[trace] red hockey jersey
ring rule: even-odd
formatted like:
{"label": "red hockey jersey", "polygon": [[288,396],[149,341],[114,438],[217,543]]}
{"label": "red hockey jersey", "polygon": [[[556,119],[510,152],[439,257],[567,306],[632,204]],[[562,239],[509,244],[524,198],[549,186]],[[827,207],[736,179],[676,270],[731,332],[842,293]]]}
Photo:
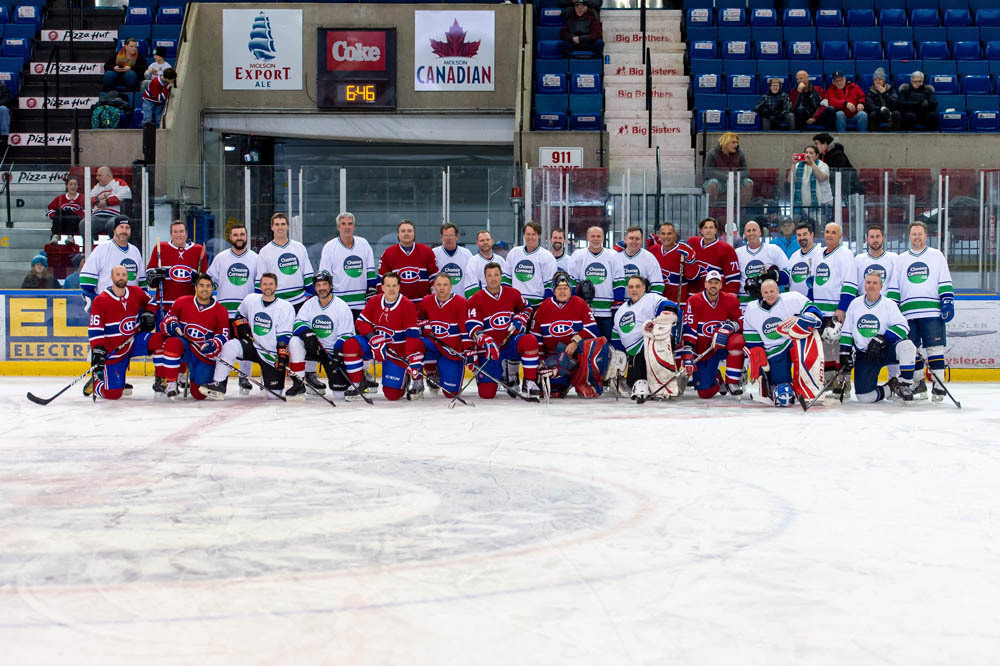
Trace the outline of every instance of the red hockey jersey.
{"label": "red hockey jersey", "polygon": [[467,323],[469,307],[467,301],[461,296],[454,294],[443,304],[439,302],[436,295],[430,294],[422,299],[418,305],[418,316],[425,321],[423,334],[435,341],[438,350],[448,358],[459,359],[456,355],[445,350],[444,345],[458,352],[463,352],[469,343],[467,332]]}
{"label": "red hockey jersey", "polygon": [[532,310],[518,289],[503,284],[498,295],[491,294],[488,289],[483,289],[475,293],[469,300],[468,332],[471,339],[475,339],[481,333],[489,334],[498,346],[502,347],[506,341],[509,326],[515,317],[524,324],[524,331],[527,332],[527,325],[531,318]]}
{"label": "red hockey jersey", "polygon": [[438,270],[434,253],[427,245],[416,243],[408,250],[406,250],[398,243],[389,247],[383,252],[378,269],[379,278],[392,270],[399,275],[401,284],[400,291],[402,295],[415,302],[420,300],[431,291],[431,280]]}
{"label": "red hockey jersey", "polygon": [[161,241],[156,245],[151,254],[147,267],[147,272],[150,268],[161,267],[167,269],[167,275],[162,284],[162,295],[164,308],[169,308],[173,302],[183,295],[194,295],[194,286],[191,281],[194,272],[207,272],[208,266],[205,248],[199,244],[188,243],[184,248],[178,248],[170,243]]}
{"label": "red hockey jersey", "polygon": [[[689,291],[688,284],[697,278],[700,269],[694,257],[694,250],[686,242],[677,242],[669,251],[665,250],[662,244],[650,250],[659,263],[664,283],[664,296],[682,305],[686,303]],[[682,280],[681,271],[682,260],[684,268],[684,275]]]}
{"label": "red hockey jersey", "polygon": [[684,342],[699,352],[707,348],[716,330],[728,319],[739,323],[739,332],[743,330],[742,313],[738,297],[732,293],[721,291],[714,306],[707,298],[705,292],[694,294],[688,301],[684,317],[683,334]]}
{"label": "red hockey jersey", "polygon": [[[213,298],[209,305],[201,306],[193,295],[185,295],[175,301],[161,324],[161,329],[166,335],[168,322],[179,321],[184,329],[184,339],[190,342],[196,356],[206,362],[213,363],[214,357],[221,349],[221,345],[228,341],[229,317],[227,309]],[[201,344],[214,337],[218,342],[215,353],[210,357],[204,355],[200,350]]]}
{"label": "red hockey jersey", "polygon": [[369,299],[356,322],[356,331],[363,336],[379,333],[391,338],[390,348],[403,359],[407,358],[406,342],[408,338],[420,338],[420,333],[418,325],[417,310],[414,302],[401,294],[393,304],[386,304],[382,295]]}
{"label": "red hockey jersey", "polygon": [[599,337],[599,332],[591,310],[585,301],[577,296],[571,296],[567,303],[560,303],[551,297],[543,301],[535,311],[531,331],[539,340],[545,354],[555,353],[558,344],[562,343],[567,345],[571,342],[574,335],[579,334],[583,339]]}
{"label": "red hockey jersey", "polygon": [[705,276],[709,270],[717,270],[723,275],[724,291],[738,294],[740,286],[740,272],[738,258],[732,246],[719,238],[708,244],[700,235],[688,239],[688,243],[694,252],[694,257],[699,267],[699,275],[691,287],[690,293],[694,294],[703,290]]}
{"label": "red hockey jersey", "polygon": [[[124,297],[117,297],[110,287],[95,297],[91,305],[88,332],[91,348],[103,347],[108,351],[107,363],[112,364],[128,357],[134,342],[134,337],[139,327],[138,316],[143,310],[154,311],[150,299],[144,290],[136,286],[127,286]],[[120,350],[111,353],[117,347],[127,341]]]}

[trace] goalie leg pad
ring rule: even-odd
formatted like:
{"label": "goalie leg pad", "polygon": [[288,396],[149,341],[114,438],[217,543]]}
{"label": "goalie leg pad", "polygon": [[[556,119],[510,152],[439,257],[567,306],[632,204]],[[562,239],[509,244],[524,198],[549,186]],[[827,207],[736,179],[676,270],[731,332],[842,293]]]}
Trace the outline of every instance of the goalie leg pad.
{"label": "goalie leg pad", "polygon": [[606,339],[602,337],[583,340],[580,344],[576,356],[579,364],[570,381],[574,388],[584,386],[590,387],[599,396],[603,391],[603,378],[608,362],[609,350]]}
{"label": "goalie leg pad", "polygon": [[676,378],[668,380],[679,368],[672,348],[673,332],[677,319],[676,315],[671,312],[663,312],[653,320],[652,330],[643,330],[644,342],[641,354],[644,356],[646,376],[652,391],[658,390],[666,384],[661,392],[667,396],[677,396],[681,394],[681,389]]}
{"label": "goalie leg pad", "polygon": [[793,339],[789,348],[793,379],[792,384],[796,394],[810,401],[818,396],[824,385],[823,369],[824,365],[823,349],[817,334],[813,333],[809,337],[798,339]]}

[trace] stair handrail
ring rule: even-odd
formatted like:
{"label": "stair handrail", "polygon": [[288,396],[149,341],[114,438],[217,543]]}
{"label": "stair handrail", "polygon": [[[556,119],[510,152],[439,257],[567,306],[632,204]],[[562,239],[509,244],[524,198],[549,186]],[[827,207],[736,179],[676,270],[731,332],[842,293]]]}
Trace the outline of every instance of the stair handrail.
{"label": "stair handrail", "polygon": [[10,154],[10,147],[8,143],[4,148],[3,154],[0,158],[0,174],[5,174],[0,176],[2,180],[2,189],[0,189],[0,195],[5,195],[6,209],[6,217],[5,228],[13,228],[13,224],[11,214],[11,198],[10,189],[11,173],[13,162],[8,162],[7,159]]}
{"label": "stair handrail", "polygon": [[60,75],[61,65],[60,48],[58,42],[54,42],[51,51],[43,73],[43,123],[44,145],[48,148],[49,140],[49,108],[50,104],[48,92],[49,88],[49,78],[52,73],[52,66],[54,60],[55,68],[55,101],[54,105],[57,110],[62,106],[61,95],[61,82]]}
{"label": "stair handrail", "polygon": [[652,77],[651,52],[649,48],[645,48],[645,73],[646,109],[648,116],[647,135],[649,148],[653,148],[653,92]]}

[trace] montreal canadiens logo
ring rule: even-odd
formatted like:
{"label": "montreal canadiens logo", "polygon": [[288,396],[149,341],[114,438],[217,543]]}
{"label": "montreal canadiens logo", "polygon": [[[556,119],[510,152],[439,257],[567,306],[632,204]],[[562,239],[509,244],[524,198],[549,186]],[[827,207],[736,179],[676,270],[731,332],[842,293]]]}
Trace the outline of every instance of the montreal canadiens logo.
{"label": "montreal canadiens logo", "polygon": [[278,269],[282,274],[289,275],[295,274],[299,269],[299,260],[297,256],[292,253],[283,253],[278,259],[277,263]]}
{"label": "montreal canadiens logo", "polygon": [[526,259],[518,262],[514,270],[515,277],[521,282],[528,282],[535,276],[535,265],[530,261]]}
{"label": "montreal canadiens logo", "polygon": [[333,322],[327,315],[318,315],[311,320],[311,327],[313,331],[318,338],[327,338],[333,333]]}
{"label": "montreal canadiens logo", "polygon": [[641,274],[639,268],[634,264],[629,263],[624,266],[624,276],[627,278]]}
{"label": "montreal canadiens logo", "polygon": [[121,333],[124,334],[129,335],[136,331],[138,327],[138,319],[136,316],[132,316],[121,321],[119,327]]}
{"label": "montreal canadiens logo", "polygon": [[450,327],[447,323],[439,321],[433,321],[428,323],[428,326],[434,336],[438,338],[448,336],[450,333]]}
{"label": "montreal canadiens logo", "polygon": [[864,314],[857,320],[857,330],[864,338],[871,338],[879,333],[881,326],[879,319],[873,314]]}
{"label": "montreal canadiens logo", "polygon": [[182,265],[175,265],[170,268],[168,272],[168,276],[171,281],[186,283],[190,282],[193,272],[189,267]]}
{"label": "montreal canadiens logo", "polygon": [[815,278],[815,283],[820,286],[825,285],[830,279],[830,269],[828,265],[822,262],[816,269]]}
{"label": "montreal canadiens logo", "polygon": [[771,317],[766,319],[762,327],[762,331],[763,335],[766,339],[774,341],[779,340],[783,337],[777,330],[782,321],[782,320],[776,317]]}
{"label": "montreal canadiens logo", "polygon": [[602,284],[607,278],[607,271],[606,267],[598,263],[592,263],[585,268],[585,278],[595,285]]}
{"label": "montreal canadiens logo", "polygon": [[137,274],[137,264],[132,258],[126,258],[122,260],[120,265],[126,268],[129,282],[136,280]]}
{"label": "montreal canadiens logo", "polygon": [[918,262],[911,265],[908,269],[907,274],[907,278],[910,283],[916,284],[920,284],[927,281],[929,277],[929,268],[924,262]]}
{"label": "montreal canadiens logo", "polygon": [[192,341],[197,342],[203,341],[210,337],[209,331],[202,327],[194,324],[189,324],[184,327],[184,333],[187,338]]}
{"label": "montreal canadiens logo", "polygon": [[764,271],[764,265],[762,261],[758,260],[752,260],[745,266],[744,275],[749,278],[758,276]]}
{"label": "montreal canadiens logo", "polygon": [[253,330],[255,335],[260,336],[266,336],[271,331],[272,323],[270,316],[265,313],[258,313],[254,315],[253,324]]}
{"label": "montreal canadiens logo", "polygon": [[711,321],[713,322],[708,322],[702,325],[702,330],[703,334],[710,336],[715,334],[719,329],[721,322],[717,321]]}
{"label": "montreal canadiens logo", "polygon": [[791,273],[791,278],[794,283],[804,283],[809,274],[809,265],[804,262],[798,262],[793,267]]}
{"label": "montreal canadiens logo", "polygon": [[549,327],[551,335],[560,336],[564,336],[573,332],[573,323],[569,321],[558,321],[551,323]]}
{"label": "montreal canadiens logo", "polygon": [[456,264],[452,263],[448,263],[440,270],[448,276],[452,284],[455,285],[461,281],[463,276],[463,270]]}
{"label": "montreal canadiens logo", "polygon": [[876,274],[880,276],[883,282],[885,282],[887,276],[887,272],[885,268],[878,264],[871,264],[865,271],[865,278],[870,274]]}
{"label": "montreal canadiens logo", "polygon": [[357,278],[361,276],[363,271],[363,263],[360,257],[353,255],[351,255],[344,260],[343,265],[343,269],[346,275],[351,278]]}
{"label": "montreal canadiens logo", "polygon": [[635,312],[629,311],[622,315],[619,321],[619,328],[624,333],[630,333],[635,328],[636,322]]}
{"label": "montreal canadiens logo", "polygon": [[403,268],[398,273],[401,283],[406,284],[411,284],[416,283],[419,279],[419,271],[413,268]]}
{"label": "montreal canadiens logo", "polygon": [[511,324],[511,317],[509,313],[497,313],[487,318],[487,323],[491,329],[505,329]]}
{"label": "montreal canadiens logo", "polygon": [[232,285],[241,286],[247,284],[249,277],[249,271],[248,267],[240,263],[235,263],[230,266],[227,271],[227,279]]}

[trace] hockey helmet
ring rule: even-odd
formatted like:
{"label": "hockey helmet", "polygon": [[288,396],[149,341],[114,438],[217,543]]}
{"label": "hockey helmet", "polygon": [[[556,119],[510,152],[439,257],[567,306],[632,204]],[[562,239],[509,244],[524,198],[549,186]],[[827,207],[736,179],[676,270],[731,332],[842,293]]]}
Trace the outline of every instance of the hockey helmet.
{"label": "hockey helmet", "polygon": [[568,273],[561,270],[554,273],[552,280],[552,286],[553,290],[558,286],[563,283],[564,283],[572,289],[572,282],[570,277]]}
{"label": "hockey helmet", "polygon": [[314,284],[320,281],[326,281],[330,285],[331,289],[333,285],[332,280],[332,276],[330,272],[326,270],[320,270],[314,274],[313,279],[313,284]]}
{"label": "hockey helmet", "polygon": [[791,385],[787,383],[783,383],[776,386],[773,393],[775,406],[778,407],[792,407],[795,403],[795,394]]}

